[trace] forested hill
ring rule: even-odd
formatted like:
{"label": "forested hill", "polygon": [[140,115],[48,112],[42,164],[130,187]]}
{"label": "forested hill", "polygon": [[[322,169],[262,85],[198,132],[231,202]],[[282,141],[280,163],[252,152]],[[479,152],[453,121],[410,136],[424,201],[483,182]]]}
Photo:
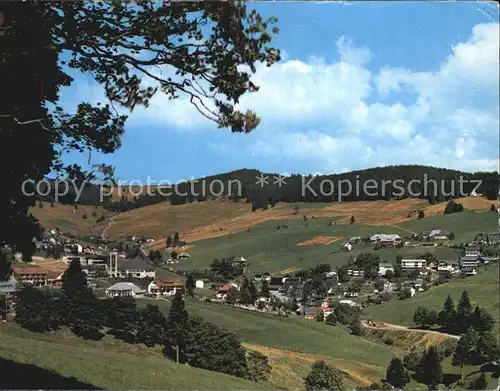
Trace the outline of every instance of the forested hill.
{"label": "forested hill", "polygon": [[[227,196],[231,199],[245,198],[254,204],[254,208],[262,208],[278,202],[338,202],[364,201],[413,197],[427,199],[433,203],[470,194],[476,186],[478,180],[482,183],[475,191],[493,200],[497,199],[500,175],[495,172],[468,173],[454,170],[418,165],[400,165],[373,168],[345,173],[317,176],[290,175],[281,184],[277,183],[278,173],[262,173],[258,170],[244,169],[216,175],[177,185],[177,191],[173,192],[163,189],[163,195],[159,193],[139,196],[132,199],[123,199],[113,202],[109,200],[102,206],[115,211],[120,212],[169,200],[174,205],[205,200],[220,192],[222,183],[224,192],[219,196]],[[87,196],[84,203],[98,203],[98,196],[93,197]],[[257,178],[262,175],[265,183],[257,183]],[[95,189],[89,189],[89,193],[95,193]],[[353,187],[349,192],[349,183]]]}

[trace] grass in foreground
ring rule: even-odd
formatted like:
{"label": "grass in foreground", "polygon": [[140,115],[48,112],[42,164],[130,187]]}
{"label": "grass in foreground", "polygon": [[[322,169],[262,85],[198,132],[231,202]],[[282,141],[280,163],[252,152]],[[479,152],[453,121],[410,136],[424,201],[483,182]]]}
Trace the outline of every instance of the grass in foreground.
{"label": "grass in foreground", "polygon": [[[347,328],[338,326],[331,326],[311,320],[307,320],[295,315],[288,317],[279,317],[261,313],[242,310],[228,306],[212,303],[206,303],[193,298],[187,301],[186,308],[189,314],[201,316],[208,321],[226,328],[240,337],[242,341],[252,344],[333,357],[376,365],[387,362],[391,359],[392,353],[389,347],[351,335]],[[159,301],[141,300],[141,304],[157,304],[162,312],[169,312],[170,302],[163,300]]]}
{"label": "grass in foreground", "polygon": [[157,349],[149,349],[143,346],[131,345],[106,337],[104,341],[91,342],[80,339],[67,332],[61,331],[49,334],[37,334],[23,329],[13,324],[0,324],[0,388],[5,389],[20,388],[71,389],[163,389],[182,390],[191,389],[230,390],[269,389],[273,388],[267,383],[256,383],[230,376],[177,364],[167,361]]}

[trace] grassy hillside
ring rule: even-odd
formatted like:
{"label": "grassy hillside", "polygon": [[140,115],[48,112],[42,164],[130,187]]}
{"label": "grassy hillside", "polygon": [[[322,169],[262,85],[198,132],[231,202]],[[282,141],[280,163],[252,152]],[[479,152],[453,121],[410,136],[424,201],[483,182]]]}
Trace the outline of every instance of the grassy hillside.
{"label": "grassy hillside", "polygon": [[167,389],[178,390],[193,389],[230,390],[269,389],[274,388],[266,383],[255,383],[222,374],[176,364],[164,359],[158,350],[128,345],[110,338],[100,342],[85,341],[65,332],[60,332],[44,335],[33,333],[11,324],[0,324],[0,388],[5,389],[39,388],[48,389]]}
{"label": "grassy hillside", "polygon": [[[291,361],[307,362],[310,368],[311,360],[318,356],[325,357],[337,367],[351,376],[353,382],[359,385],[378,381],[385,371],[385,367],[393,355],[393,351],[388,346],[351,335],[345,327],[335,327],[294,316],[286,318],[241,310],[212,303],[206,303],[194,299],[187,302],[187,309],[189,314],[202,316],[206,320],[224,327],[238,335],[244,343],[261,347],[260,349],[269,349],[281,360],[295,358]],[[167,312],[170,305],[168,301],[155,302],[163,312]],[[141,305],[152,302],[148,300],[142,300]]]}
{"label": "grassy hillside", "polygon": [[[255,227],[250,232],[246,231],[227,236],[192,242],[189,251],[191,259],[183,262],[179,267],[185,270],[195,268],[202,269],[207,268],[213,259],[234,256],[244,256],[250,263],[250,272],[279,272],[290,271],[313,266],[319,263],[328,263],[334,266],[339,266],[348,262],[348,260],[362,252],[373,251],[373,245],[369,244],[355,246],[352,252],[341,252],[340,244],[354,236],[370,236],[376,233],[397,233],[403,237],[427,229],[440,228],[454,231],[458,242],[470,239],[479,232],[494,231],[497,220],[496,212],[465,212],[449,215],[440,215],[390,226],[365,226],[357,224],[340,224],[330,226],[328,222],[335,222],[336,218],[308,218],[307,223],[300,220],[286,220],[265,222]],[[458,250],[446,247],[407,247],[399,249],[381,249],[376,251],[382,260],[395,262],[398,254],[408,259],[426,252],[434,253],[437,258],[457,258]],[[277,225],[287,224],[289,229],[277,229]]]}
{"label": "grassy hillside", "polygon": [[[128,235],[145,236],[157,238],[163,238],[178,232],[182,235],[191,230],[198,227],[212,224],[219,220],[229,219],[239,215],[251,212],[251,205],[244,202],[211,201],[173,206],[166,202],[136,209],[120,214],[115,217],[114,222],[107,232],[107,235],[113,238],[122,238]],[[164,239],[162,243],[164,246]]]}
{"label": "grassy hillside", "polygon": [[480,269],[480,273],[475,276],[464,278],[454,279],[452,282],[435,287],[425,292],[420,293],[411,299],[403,300],[395,299],[386,303],[368,308],[363,311],[366,317],[391,323],[406,325],[411,325],[414,310],[421,305],[438,311],[442,310],[444,302],[448,294],[450,295],[456,304],[461,294],[464,290],[468,291],[472,304],[481,306],[488,310],[495,319],[499,319],[500,305],[499,264],[494,264]]}
{"label": "grassy hillside", "polygon": [[[55,204],[51,208],[50,203],[44,202],[42,209],[37,205],[30,210],[33,216],[37,218],[41,226],[47,230],[59,228],[61,232],[68,233],[75,235],[92,235],[100,234],[104,228],[108,225],[109,219],[114,214],[101,207],[97,207],[85,205],[78,205],[78,209],[73,214],[74,208],[72,205]],[[105,220],[96,224],[96,218],[104,215]],[[81,218],[85,214],[87,215],[87,219]],[[98,217],[93,216],[94,211]]]}

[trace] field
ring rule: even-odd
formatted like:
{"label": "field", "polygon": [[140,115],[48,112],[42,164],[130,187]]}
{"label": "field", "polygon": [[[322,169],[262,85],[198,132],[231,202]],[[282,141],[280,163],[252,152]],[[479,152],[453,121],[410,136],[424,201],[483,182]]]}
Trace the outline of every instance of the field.
{"label": "field", "polygon": [[140,208],[119,214],[114,218],[114,222],[108,230],[106,234],[112,238],[123,238],[128,235],[143,236],[158,238],[162,238],[160,242],[164,247],[165,243],[164,238],[168,235],[172,235],[178,231],[184,239],[194,228],[214,225],[217,221],[230,219],[236,216],[244,215],[251,212],[251,205],[244,202],[232,202],[211,200],[204,202],[173,206],[166,202]]}
{"label": "field", "polygon": [[158,349],[151,349],[141,346],[132,346],[107,337],[101,342],[85,341],[63,331],[50,334],[35,334],[11,324],[0,324],[0,368],[2,373],[0,384],[0,389],[170,389],[174,390],[197,389],[220,390],[220,389],[257,390],[277,388],[267,383],[255,383],[222,374],[176,364],[165,360]]}
{"label": "field", "polygon": [[500,307],[499,264],[482,267],[478,275],[466,278],[461,278],[455,279],[448,283],[432,288],[426,292],[423,292],[410,299],[402,300],[395,299],[389,302],[379,305],[367,308],[363,311],[366,317],[395,324],[407,325],[411,325],[414,310],[421,305],[438,311],[442,310],[444,302],[449,293],[456,305],[461,294],[464,290],[468,291],[473,306],[478,305],[485,308],[495,319],[499,319]]}
{"label": "field", "polygon": [[[319,358],[324,358],[347,374],[347,381],[354,385],[367,385],[380,380],[384,373],[386,366],[393,354],[393,350],[388,346],[351,335],[347,328],[330,326],[295,316],[285,318],[236,309],[231,307],[194,300],[188,300],[187,305],[188,314],[201,316],[206,320],[226,328],[240,337],[245,344],[270,355],[271,359],[279,363],[278,368],[301,368],[302,373],[307,374],[313,361]],[[169,301],[154,301],[164,313],[169,310]],[[142,305],[153,302],[149,300],[142,300]],[[275,378],[285,375],[278,373],[274,373]]]}
{"label": "field", "polygon": [[[61,232],[79,236],[90,235],[97,235],[101,233],[103,229],[107,226],[109,218],[114,214],[108,211],[101,207],[96,207],[84,205],[78,205],[78,209],[73,214],[74,208],[72,205],[55,204],[52,208],[49,203],[43,202],[43,208],[36,206],[29,211],[38,219],[41,226],[47,230],[59,228]],[[94,211],[98,217],[104,216],[105,220],[96,224],[96,219],[93,215]],[[87,219],[81,218],[85,214],[87,215]]]}
{"label": "field", "polygon": [[[250,232],[246,231],[211,239],[197,241],[189,244],[193,247],[189,251],[191,258],[178,266],[184,270],[207,268],[212,260],[234,256],[244,256],[250,263],[249,271],[253,273],[264,272],[282,272],[286,269],[296,269],[312,267],[320,263],[327,263],[333,266],[341,266],[360,253],[374,251],[371,244],[356,245],[351,252],[343,252],[340,247],[342,241],[333,240],[339,237],[346,241],[355,236],[370,236],[376,233],[396,233],[404,237],[413,232],[436,228],[447,229],[456,233],[455,243],[473,238],[478,232],[494,231],[497,220],[496,212],[463,212],[450,215],[440,215],[390,226],[368,226],[357,224],[343,224],[334,218],[309,218],[306,222],[298,220],[269,221],[254,227]],[[399,249],[382,249],[375,251],[383,261],[395,262],[398,255],[408,258],[415,257],[426,252],[430,252],[443,259],[456,259],[459,251],[448,247],[406,247]],[[277,229],[277,225],[288,225],[287,229]]]}

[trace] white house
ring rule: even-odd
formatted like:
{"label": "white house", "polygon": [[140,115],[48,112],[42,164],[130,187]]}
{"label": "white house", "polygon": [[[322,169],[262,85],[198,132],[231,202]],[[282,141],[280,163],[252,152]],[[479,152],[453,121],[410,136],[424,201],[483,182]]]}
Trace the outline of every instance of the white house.
{"label": "white house", "polygon": [[117,274],[115,277],[122,278],[135,278],[139,279],[150,278],[156,278],[156,273],[154,267],[147,261],[139,257],[132,259],[118,259]]}
{"label": "white house", "polygon": [[121,297],[126,296],[137,297],[141,297],[144,295],[145,291],[138,287],[134,284],[130,282],[119,282],[108,288],[105,291],[106,296],[111,297]]}
{"label": "white house", "polygon": [[196,288],[200,288],[203,289],[204,287],[204,281],[202,280],[196,280],[195,282],[195,286]]}
{"label": "white house", "polygon": [[431,239],[438,240],[444,240],[448,239],[449,232],[437,229],[433,230],[430,231],[429,236]]}
{"label": "white house", "polygon": [[401,238],[399,235],[395,234],[375,234],[370,237],[371,244],[372,243],[378,243],[385,246],[393,246],[398,244],[401,243]]}
{"label": "white house", "polygon": [[181,260],[189,259],[191,258],[189,254],[185,252],[181,252],[183,253],[179,254],[178,259]]}
{"label": "white house", "polygon": [[458,262],[454,260],[443,260],[439,261],[437,268],[438,271],[447,271],[451,272],[459,268],[459,262]]}
{"label": "white house", "polygon": [[480,250],[478,247],[470,246],[471,247],[466,247],[464,250],[464,256],[469,257],[479,257],[480,255]]}
{"label": "white house", "polygon": [[342,249],[345,251],[352,251],[352,244],[348,243],[346,243],[342,245]]}
{"label": "white house", "polygon": [[401,267],[404,269],[421,269],[425,268],[427,263],[425,259],[402,259],[401,262]]}
{"label": "white house", "polygon": [[379,268],[378,272],[379,276],[385,276],[388,270],[394,273],[394,266],[390,263],[379,263]]}

